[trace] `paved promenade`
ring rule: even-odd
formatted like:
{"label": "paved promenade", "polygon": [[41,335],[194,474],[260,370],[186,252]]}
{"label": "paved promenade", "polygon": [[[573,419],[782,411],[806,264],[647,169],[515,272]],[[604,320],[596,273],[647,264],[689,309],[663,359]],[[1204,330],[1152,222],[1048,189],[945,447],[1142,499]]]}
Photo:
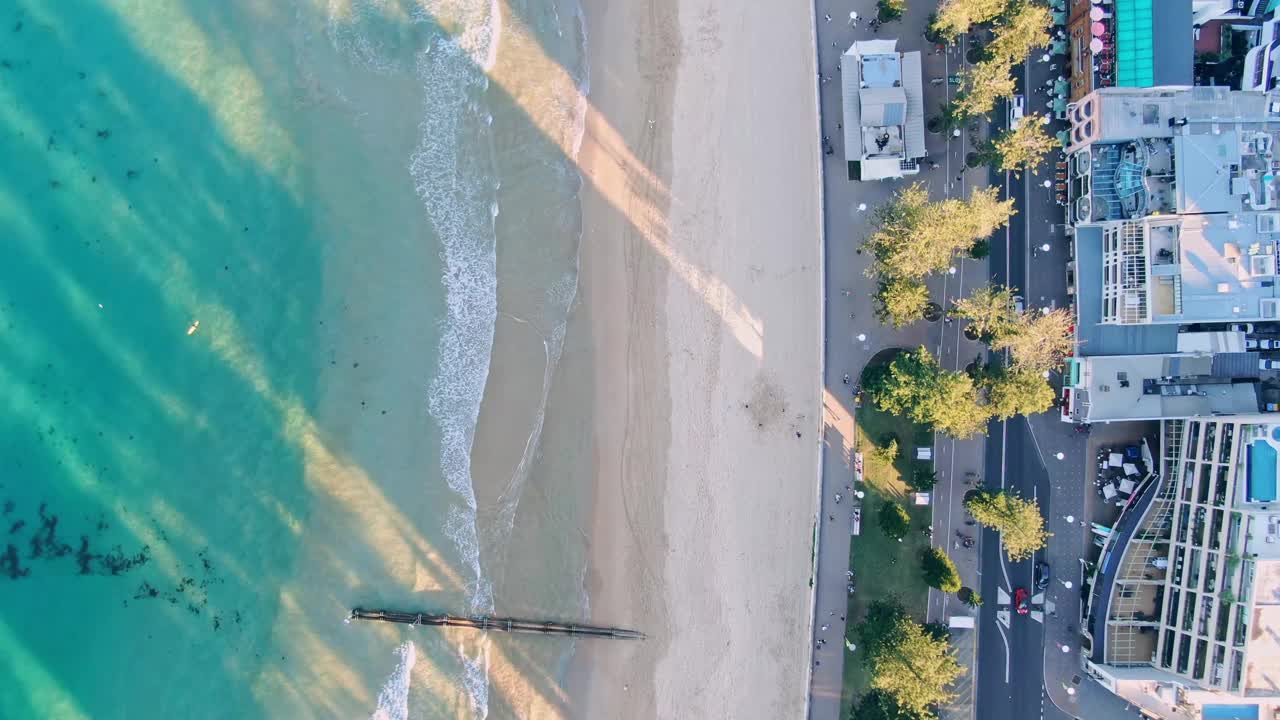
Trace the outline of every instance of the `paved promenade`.
{"label": "paved promenade", "polygon": [[[814,650],[810,718],[832,720],[839,717],[846,624],[844,620],[851,523],[848,504],[835,505],[835,493],[844,493],[852,480],[853,409],[850,388],[842,383],[845,373],[857,378],[868,360],[880,349],[924,344],[938,353],[948,367],[960,367],[978,353],[966,339],[956,337],[958,325],[920,322],[898,331],[875,321],[873,303],[874,283],[864,274],[869,260],[856,251],[867,231],[871,210],[908,182],[858,183],[847,179],[842,138],[839,57],[856,39],[898,38],[900,51],[922,50],[926,113],[930,114],[946,102],[949,86],[928,81],[957,71],[962,58],[959,51],[935,54],[922,37],[930,8],[926,4],[912,3],[904,20],[886,25],[874,34],[867,23],[875,14],[874,0],[817,0],[817,38],[821,73],[820,100],[823,134],[830,138],[835,151],[824,164],[826,256],[826,392],[824,406],[823,508],[820,517],[816,583],[815,639],[826,638],[826,646]],[[936,490],[935,541],[944,545],[957,527],[963,527],[957,502],[947,498],[968,471],[981,471],[982,441],[954,442],[947,440],[938,442],[935,455],[940,481]],[[926,139],[930,158],[941,166],[935,170],[926,168],[914,179],[927,183],[934,198],[964,192],[974,180],[984,181],[986,170],[963,172],[964,140],[928,134]],[[987,281],[986,261],[957,261],[957,273],[930,282],[932,298],[944,306],[966,289]],[[955,555],[967,584],[977,572],[975,550],[967,550]],[[930,618],[956,612],[959,603],[936,594],[930,603]],[[850,11],[860,15],[856,28],[850,21]]]}

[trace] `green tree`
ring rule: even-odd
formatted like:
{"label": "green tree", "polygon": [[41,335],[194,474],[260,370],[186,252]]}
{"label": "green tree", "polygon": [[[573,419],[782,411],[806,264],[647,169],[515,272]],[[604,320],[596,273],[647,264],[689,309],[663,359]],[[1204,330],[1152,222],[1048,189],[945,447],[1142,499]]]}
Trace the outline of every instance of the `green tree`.
{"label": "green tree", "polygon": [[906,8],[906,0],[878,0],[877,7],[877,19],[881,22],[888,22],[900,20]]}
{"label": "green tree", "polygon": [[910,527],[910,517],[905,508],[897,502],[886,500],[881,506],[878,516],[879,525],[886,536],[894,540],[899,540],[905,537]]}
{"label": "green tree", "polygon": [[900,707],[891,695],[878,690],[871,690],[860,697],[851,714],[851,720],[928,720],[929,716],[910,712]]}
{"label": "green tree", "polygon": [[990,346],[996,350],[1009,350],[1013,365],[1036,372],[1042,372],[1059,368],[1067,355],[1071,354],[1074,348],[1074,321],[1070,312],[1063,307],[1050,311],[1033,311],[1022,314],[1013,330],[993,339]]}
{"label": "green tree", "polygon": [[967,607],[975,609],[981,606],[984,601],[981,595],[975,590],[971,590],[968,594],[963,594],[963,601]]}
{"label": "green tree", "polygon": [[948,371],[942,368],[926,348],[921,347],[915,350],[902,352],[893,359],[885,371],[871,375],[865,387],[871,399],[879,409],[893,414],[904,415],[919,423],[931,425],[934,429],[956,438],[968,437],[981,432],[990,416],[989,410],[981,405],[978,390],[971,377],[964,373]]}
{"label": "green tree", "polygon": [[965,501],[966,508],[980,525],[994,529],[1001,533],[1001,539],[1010,560],[1017,561],[1030,558],[1035,551],[1043,547],[1050,534],[1044,528],[1044,522],[1037,501],[1027,500],[1012,492],[979,490]]}
{"label": "green tree", "polygon": [[925,185],[917,183],[899,191],[888,203],[877,208],[873,222],[873,230],[863,244],[875,260],[868,274],[879,274],[881,278],[919,280],[930,274],[946,270],[957,253],[968,251],[977,240],[988,236],[1007,223],[1014,212],[1012,198],[1001,202],[996,188],[974,189],[968,200],[950,199],[930,203]]}
{"label": "green tree", "polygon": [[962,585],[959,573],[954,563],[943,549],[936,547],[930,547],[921,552],[921,569],[926,584],[947,593],[951,593],[959,591]]}
{"label": "green tree", "polygon": [[1009,0],[942,0],[930,29],[949,42],[954,40],[960,35],[969,31],[972,26],[993,20],[1006,10]]}
{"label": "green tree", "polygon": [[883,324],[891,325],[896,328],[904,327],[921,319],[929,301],[929,292],[924,283],[918,280],[898,278],[891,278],[881,281],[874,297],[876,303],[875,312],[878,320]]}
{"label": "green tree", "polygon": [[863,620],[852,630],[864,652],[864,663],[868,656],[878,653],[890,639],[900,619],[909,619],[908,614],[895,597],[891,597],[872,601],[868,606]]}
{"label": "green tree", "polygon": [[991,111],[999,99],[1011,97],[1015,92],[1016,87],[1011,64],[1001,59],[994,58],[971,65],[960,73],[960,85],[950,108],[955,117],[963,121],[983,116]]}
{"label": "green tree", "polygon": [[1055,398],[1055,392],[1042,373],[1019,366],[1008,368],[1000,368],[984,377],[987,393],[988,407],[997,419],[1007,419],[1016,415],[1031,415],[1046,411],[1051,407]]}
{"label": "green tree", "polygon": [[1051,43],[1050,32],[1052,18],[1048,6],[1029,2],[1025,0],[1015,0],[996,22],[993,41],[987,48],[989,57],[996,58],[1013,65],[1024,62],[1034,50],[1045,47]]}
{"label": "green tree", "polygon": [[1001,337],[1016,328],[1018,319],[1012,292],[1003,286],[995,285],[985,285],[972,292],[966,297],[955,301],[951,314],[955,317],[968,320],[976,333],[982,338],[989,341],[994,338]]}
{"label": "green tree", "polygon": [[933,718],[932,708],[948,701],[954,696],[948,687],[964,673],[946,639],[936,638],[911,618],[899,615],[876,644],[868,648],[863,658],[870,671],[871,677],[870,687],[888,695],[899,708],[919,718]]}
{"label": "green tree", "polygon": [[1036,114],[1024,116],[1016,128],[1003,132],[992,144],[993,151],[998,160],[1000,171],[1020,172],[1027,169],[1033,170],[1041,164],[1046,156],[1058,146],[1058,141],[1048,134],[1043,116]]}

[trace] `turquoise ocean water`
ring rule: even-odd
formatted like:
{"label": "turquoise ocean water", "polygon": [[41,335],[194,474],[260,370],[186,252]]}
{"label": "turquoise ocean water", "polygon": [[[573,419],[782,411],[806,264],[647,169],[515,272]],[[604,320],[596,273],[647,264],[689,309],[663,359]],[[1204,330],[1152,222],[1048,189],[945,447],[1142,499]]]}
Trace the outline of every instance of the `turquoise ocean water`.
{"label": "turquoise ocean water", "polygon": [[[515,477],[492,505],[476,498],[469,455],[504,286],[518,288],[537,324],[547,329],[552,362],[576,281],[578,174],[524,99],[486,79],[503,60],[498,39],[519,27],[578,85],[585,84],[579,11],[569,3],[543,0],[498,5],[469,0],[0,0],[0,398],[0,653],[0,718],[506,717],[527,706],[519,691],[493,692],[495,660],[488,641],[342,624],[352,604],[489,613],[502,607],[504,567],[523,480]],[[580,556],[556,550],[543,588],[523,589],[562,615],[580,608]],[[542,87],[573,134],[573,88]],[[523,543],[557,548],[562,528],[522,530]],[[527,653],[539,664],[563,663],[568,648]]]}

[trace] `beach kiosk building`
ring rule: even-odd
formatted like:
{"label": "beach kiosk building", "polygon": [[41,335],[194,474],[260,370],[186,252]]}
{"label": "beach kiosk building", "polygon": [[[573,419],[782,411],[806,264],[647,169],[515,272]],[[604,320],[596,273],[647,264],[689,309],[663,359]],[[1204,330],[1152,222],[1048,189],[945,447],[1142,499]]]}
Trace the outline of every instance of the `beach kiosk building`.
{"label": "beach kiosk building", "polygon": [[919,173],[919,160],[926,156],[920,52],[899,53],[896,49],[897,39],[857,41],[841,57],[844,147],[850,180],[885,180]]}

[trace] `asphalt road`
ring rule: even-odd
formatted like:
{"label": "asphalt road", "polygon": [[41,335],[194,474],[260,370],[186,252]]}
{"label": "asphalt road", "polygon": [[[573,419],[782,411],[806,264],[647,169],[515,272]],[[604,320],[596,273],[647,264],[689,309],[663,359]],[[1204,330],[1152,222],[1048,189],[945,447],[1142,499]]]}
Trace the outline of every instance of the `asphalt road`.
{"label": "asphalt road", "polygon": [[[1042,597],[1034,589],[1033,566],[1042,555],[1018,563],[1006,561],[995,531],[983,531],[980,591],[985,600],[979,620],[980,639],[976,684],[976,717],[986,720],[1069,717],[1049,702],[1044,686],[1045,621],[1050,619],[1036,600]],[[1038,174],[992,176],[992,182],[1002,188],[1002,197],[1014,197],[1017,213],[1002,236],[993,238],[991,264],[992,282],[1015,288],[1024,297],[1027,310],[1067,305],[1065,274],[1069,246],[1061,228],[1062,210],[1054,201],[1051,190],[1042,187],[1044,179],[1053,177],[1054,152]],[[993,422],[988,435],[985,476],[988,484],[1017,491],[1025,497],[1038,499],[1046,516],[1051,518],[1049,476],[1029,422],[1022,417],[1006,422]],[[1048,95],[1033,91],[1061,71],[1047,63],[1032,62],[1015,70],[1019,90],[1026,98],[1027,113],[1045,113]],[[1010,607],[1017,588],[1025,588],[1033,594],[1032,614],[1020,616]],[[1002,111],[993,134],[1006,125]],[[1055,122],[1050,132],[1062,126]]]}

